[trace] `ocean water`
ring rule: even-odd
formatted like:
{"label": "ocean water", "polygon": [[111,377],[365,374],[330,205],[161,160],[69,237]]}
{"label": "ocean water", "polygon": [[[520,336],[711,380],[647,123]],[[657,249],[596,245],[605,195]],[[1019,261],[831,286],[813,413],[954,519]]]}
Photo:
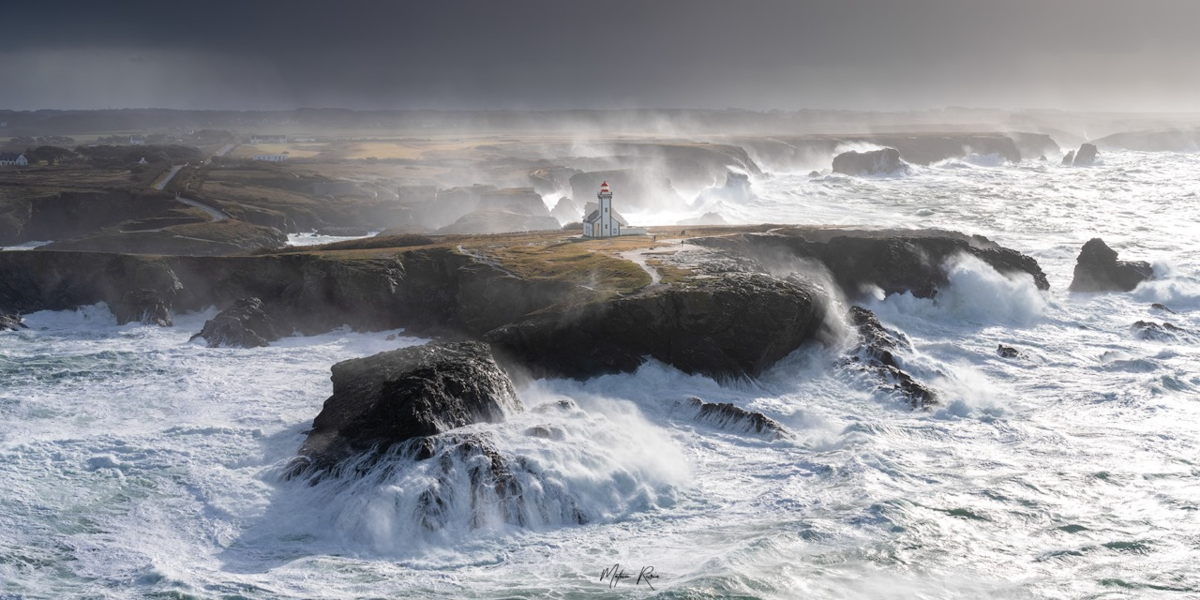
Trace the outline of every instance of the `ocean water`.
{"label": "ocean water", "polygon": [[[350,333],[287,338],[264,350],[212,349],[186,342],[210,313],[178,316],[174,329],[117,324],[104,306],[27,316],[28,331],[0,333],[0,598],[604,598],[1200,598],[1200,167],[1200,155],[1112,152],[1094,167],[1000,163],[985,157],[918,168],[908,177],[858,178],[775,173],[754,182],[755,200],[718,207],[731,221],[945,228],[980,234],[1036,257],[1053,285],[1048,294],[966,258],[947,265],[951,282],[935,302],[898,295],[868,302],[886,324],[908,336],[915,348],[902,357],[913,373],[939,391],[944,402],[932,411],[915,412],[840,359],[844,348],[802,348],[757,382],[723,385],[651,362],[636,373],[576,381],[541,380],[519,391],[528,410],[504,424],[469,427],[541,477],[526,490],[539,518],[516,528],[483,507],[451,503],[445,527],[430,533],[412,518],[415,498],[433,485],[462,486],[462,478],[439,482],[429,463],[407,464],[354,481],[327,480],[315,485],[281,476],[330,390],[329,367],[336,361],[421,342],[400,332]],[[1159,278],[1127,294],[1067,294],[1080,245],[1098,235],[1129,259],[1152,260]],[[776,442],[695,422],[674,404],[690,395],[764,412],[794,433]],[[1172,323],[1186,330],[1173,340],[1139,340],[1129,328],[1138,319]],[[570,497],[589,520],[580,526],[553,509]],[[630,577],[613,585],[600,574],[617,563]],[[1017,347],[1024,356],[1005,360],[995,353],[998,343]],[[524,435],[531,425],[554,429],[557,440]],[[650,566],[657,579],[635,581]],[[1158,301],[1176,314],[1150,309]]]}

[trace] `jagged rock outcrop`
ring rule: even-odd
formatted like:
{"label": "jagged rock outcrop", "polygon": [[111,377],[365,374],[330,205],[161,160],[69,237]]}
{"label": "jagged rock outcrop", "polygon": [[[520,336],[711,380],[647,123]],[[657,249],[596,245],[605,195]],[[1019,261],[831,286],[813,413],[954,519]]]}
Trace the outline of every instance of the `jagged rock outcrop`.
{"label": "jagged rock outcrop", "polygon": [[23,322],[23,318],[17,314],[7,314],[3,315],[0,315],[0,331],[12,331],[29,327]]}
{"label": "jagged rock outcrop", "polygon": [[910,166],[901,160],[899,151],[893,148],[885,148],[878,150],[863,152],[849,151],[838,155],[834,158],[832,166],[833,172],[854,176],[908,174]]}
{"label": "jagged rock outcrop", "polygon": [[1069,150],[1062,160],[1060,164],[1069,166],[1074,164],[1075,156],[1075,150]]}
{"label": "jagged rock outcrop", "polygon": [[169,327],[174,324],[170,313],[169,302],[163,298],[158,290],[147,288],[138,288],[124,293],[119,302],[109,307],[120,325],[134,322]]}
{"label": "jagged rock outcrop", "polygon": [[800,278],[781,279],[758,273],[734,273],[708,279],[701,279],[640,295],[539,312],[488,333],[485,338],[511,357],[541,373],[583,378],[600,374],[633,371],[648,357],[658,359],[688,373],[699,373],[720,378],[756,376],[818,333],[827,303],[822,289]]}
{"label": "jagged rock outcrop", "polygon": [[1145,341],[1168,342],[1178,341],[1179,337],[1187,333],[1187,330],[1167,322],[1159,323],[1138,320],[1129,328],[1134,337]]}
{"label": "jagged rock outcrop", "polygon": [[215,318],[206,321],[200,332],[190,339],[203,338],[210,348],[223,347],[253,348],[266,346],[284,336],[285,331],[265,309],[261,300],[257,298],[242,298],[221,312]]}
{"label": "jagged rock outcrop", "polygon": [[1089,166],[1095,163],[1098,153],[1097,148],[1094,144],[1088,143],[1083,143],[1075,154],[1072,164],[1076,166]]}
{"label": "jagged rock outcrop", "polygon": [[1117,291],[1124,292],[1131,291],[1144,281],[1152,279],[1154,275],[1152,267],[1146,261],[1119,261],[1117,252],[1109,247],[1099,238],[1093,238],[1083,245],[1074,270],[1074,275],[1069,290],[1073,292],[1098,292]]}
{"label": "jagged rock outcrop", "polygon": [[333,394],[325,403],[300,451],[316,466],[331,465],[346,457],[371,451],[380,452],[410,439],[435,435],[473,423],[503,421],[507,414],[522,410],[513,385],[496,363],[488,346],[477,342],[454,342],[411,347],[338,363],[332,367]]}
{"label": "jagged rock outcrop", "polygon": [[758,435],[771,440],[783,439],[792,435],[780,423],[759,412],[745,410],[731,403],[715,403],[707,402],[697,397],[689,397],[687,400],[674,402],[675,412],[685,412],[690,419],[722,429],[734,432]]}
{"label": "jagged rock outcrop", "polygon": [[901,333],[886,329],[871,310],[856,306],[850,308],[850,319],[859,334],[861,341],[850,360],[863,365],[882,379],[885,383],[882,387],[892,390],[914,409],[927,408],[937,403],[937,395],[935,391],[919,381],[903,369],[901,364],[896,357],[896,353],[901,350],[912,351],[911,343]]}
{"label": "jagged rock outcrop", "polygon": [[1013,347],[1002,344],[999,344],[997,348],[997,354],[1003,358],[1020,358],[1022,355],[1020,351]]}
{"label": "jagged rock outcrop", "polygon": [[738,257],[755,260],[763,271],[779,265],[795,265],[798,259],[816,260],[828,270],[845,295],[851,299],[859,297],[869,288],[878,287],[887,295],[907,292],[922,298],[932,297],[948,283],[946,263],[958,255],[972,255],[1004,274],[1030,274],[1039,290],[1049,289],[1049,282],[1035,259],[1010,249],[1002,247],[983,237],[936,231],[871,230],[813,230],[797,228],[770,234],[750,234],[694,239],[689,243],[721,250]]}

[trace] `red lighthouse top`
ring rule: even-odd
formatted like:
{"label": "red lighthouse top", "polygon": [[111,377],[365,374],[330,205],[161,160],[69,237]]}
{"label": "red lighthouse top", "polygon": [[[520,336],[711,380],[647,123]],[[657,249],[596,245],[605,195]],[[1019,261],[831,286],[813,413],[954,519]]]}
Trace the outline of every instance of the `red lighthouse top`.
{"label": "red lighthouse top", "polygon": [[609,187],[606,181],[604,181],[601,186],[600,191],[602,193],[608,193],[609,191]]}

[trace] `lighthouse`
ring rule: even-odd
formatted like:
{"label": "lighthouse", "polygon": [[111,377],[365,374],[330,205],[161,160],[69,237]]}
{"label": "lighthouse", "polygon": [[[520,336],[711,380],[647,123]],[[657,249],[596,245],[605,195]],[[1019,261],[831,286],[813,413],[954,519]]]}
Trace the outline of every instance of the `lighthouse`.
{"label": "lighthouse", "polygon": [[597,197],[599,203],[597,208],[586,215],[583,221],[583,235],[587,238],[604,238],[627,235],[643,235],[647,233],[645,229],[633,228],[623,223],[617,216],[612,207],[613,194],[606,181],[601,184]]}

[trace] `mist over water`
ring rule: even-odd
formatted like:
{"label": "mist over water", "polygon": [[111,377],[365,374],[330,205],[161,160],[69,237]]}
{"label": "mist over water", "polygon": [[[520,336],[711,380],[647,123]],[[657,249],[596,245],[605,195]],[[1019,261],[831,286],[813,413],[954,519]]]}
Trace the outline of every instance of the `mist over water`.
{"label": "mist over water", "polygon": [[[105,307],[27,316],[28,330],[0,335],[0,588],[0,593],[20,596],[328,598],[361,597],[644,597],[649,591],[626,580],[612,590],[597,581],[601,570],[618,562],[632,572],[652,564],[662,597],[975,598],[1186,597],[1200,593],[1194,561],[1200,532],[1197,458],[1200,444],[1200,265],[1200,154],[1105,152],[1096,167],[1063,167],[1051,162],[1000,163],[984,156],[913,168],[910,176],[867,178],[775,172],[751,180],[752,198],[715,207],[730,222],[941,228],[981,235],[1036,257],[1051,281],[1051,292],[1039,292],[1030,279],[1004,277],[978,261],[963,258],[948,265],[951,284],[932,300],[899,295],[867,302],[882,320],[914,342],[905,365],[943,395],[940,407],[916,413],[843,361],[838,348],[803,348],[755,383],[721,384],[652,362],[635,373],[582,381],[538,380],[518,391],[528,410],[505,424],[467,428],[528,463],[540,517],[521,528],[491,514],[478,522],[470,505],[453,506],[444,529],[430,535],[413,523],[413,499],[438,476],[403,460],[354,482],[288,480],[281,476],[330,390],[329,368],[334,362],[424,341],[388,332],[289,337],[261,350],[213,349],[185,342],[212,313],[178,316],[174,329],[117,324]],[[1150,259],[1160,277],[1129,294],[1073,295],[1065,292],[1081,244],[1100,235],[1127,260]],[[777,442],[692,421],[674,403],[692,395],[763,412],[795,434]],[[1188,331],[1173,342],[1137,339],[1129,328],[1137,320],[1168,321]],[[568,498],[588,519],[581,526],[560,510]],[[559,440],[524,435],[532,426],[553,428]],[[1022,358],[997,357],[997,344],[1016,346]],[[635,224],[653,224],[656,215],[628,215]],[[1153,302],[1164,303],[1179,314],[1151,311]]]}

